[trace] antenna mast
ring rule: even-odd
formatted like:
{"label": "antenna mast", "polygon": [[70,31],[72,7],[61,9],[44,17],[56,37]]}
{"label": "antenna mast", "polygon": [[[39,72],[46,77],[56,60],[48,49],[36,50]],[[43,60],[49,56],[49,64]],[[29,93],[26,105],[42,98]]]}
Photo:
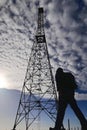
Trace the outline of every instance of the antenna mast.
{"label": "antenna mast", "polygon": [[47,45],[45,36],[44,27],[44,12],[43,8],[38,8],[38,24],[34,42],[32,48],[30,57],[25,77],[23,86],[19,103],[16,116],[14,125],[13,130],[16,130],[20,123],[22,123],[23,120],[25,120],[25,129],[27,130],[33,125],[35,121],[43,111],[47,116],[51,119],[51,121],[55,122],[56,118],[56,104],[57,96],[53,77],[52,70],[49,57]]}

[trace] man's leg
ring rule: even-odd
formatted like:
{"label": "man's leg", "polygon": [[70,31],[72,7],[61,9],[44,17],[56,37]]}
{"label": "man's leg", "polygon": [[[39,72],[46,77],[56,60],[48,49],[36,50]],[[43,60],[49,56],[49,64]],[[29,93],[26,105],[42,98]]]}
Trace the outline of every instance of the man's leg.
{"label": "man's leg", "polygon": [[[61,126],[63,126],[63,117],[64,119],[65,110],[67,106],[68,102],[67,104],[66,100],[60,97],[59,98],[59,99],[57,111],[57,115],[56,119],[55,126],[54,128],[50,128],[50,130],[61,130]],[[65,130],[64,127],[63,129]]]}
{"label": "man's leg", "polygon": [[68,102],[67,104],[66,100],[60,97],[59,98],[58,110],[57,115],[55,126],[55,130],[61,130],[61,127],[63,123],[64,113],[65,115],[65,110],[67,106]]}
{"label": "man's leg", "polygon": [[74,111],[80,122],[82,127],[82,130],[87,130],[87,122],[84,116],[81,111],[77,105],[77,104],[74,98],[70,101],[70,103],[71,107]]}

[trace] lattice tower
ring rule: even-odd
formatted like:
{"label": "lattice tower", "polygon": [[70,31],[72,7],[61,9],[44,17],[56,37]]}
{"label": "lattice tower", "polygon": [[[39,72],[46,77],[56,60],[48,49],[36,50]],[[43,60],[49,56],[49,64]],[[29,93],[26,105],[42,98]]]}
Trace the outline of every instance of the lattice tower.
{"label": "lattice tower", "polygon": [[55,122],[56,116],[56,109],[57,103],[56,105],[57,96],[55,87],[54,80],[52,72],[52,68],[50,62],[47,45],[45,36],[44,27],[44,15],[43,8],[38,8],[38,24],[36,33],[30,56],[26,73],[20,99],[19,104],[17,111],[17,112],[14,125],[13,130],[16,130],[18,125],[24,120],[25,120],[25,129],[28,130],[30,127],[40,115],[43,111],[53,122]]}

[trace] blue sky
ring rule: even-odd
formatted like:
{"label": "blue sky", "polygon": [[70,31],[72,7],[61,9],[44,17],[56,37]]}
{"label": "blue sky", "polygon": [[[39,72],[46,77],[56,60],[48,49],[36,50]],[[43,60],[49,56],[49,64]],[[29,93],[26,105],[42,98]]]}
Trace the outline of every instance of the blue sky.
{"label": "blue sky", "polygon": [[[11,130],[13,127],[16,114],[19,101],[20,97],[20,92],[19,90],[9,89],[11,90],[7,89],[0,89],[0,129],[6,130],[10,129]],[[67,107],[64,119],[64,125],[67,129],[68,125],[68,119],[70,120],[70,124],[72,128],[75,127],[80,127],[80,123],[76,116],[75,115],[73,111],[70,107],[69,105],[68,108]],[[54,124],[54,121],[53,123],[51,119],[50,121],[50,119],[43,111],[42,114],[40,116],[40,124],[39,124],[37,119],[32,126],[33,128],[34,126],[37,130],[38,126],[39,125],[41,129],[41,130],[45,130],[44,129],[48,130],[48,129],[51,125],[53,128]],[[85,100],[81,100],[77,102],[78,104],[78,105],[85,116],[87,119],[87,100],[83,101]],[[25,123],[23,126],[23,122],[22,124],[21,122],[17,128],[17,130],[23,130],[24,127],[25,129]],[[32,130],[31,128],[30,130]]]}
{"label": "blue sky", "polygon": [[[75,77],[78,84],[78,89],[75,96],[77,100],[87,100],[87,46],[87,1],[85,0],[41,0],[40,3],[41,6],[44,7],[45,15],[44,13],[45,23],[45,32],[50,58],[51,64],[53,68],[53,72],[54,76],[56,71],[57,67],[62,67],[65,71],[69,71],[73,73]],[[27,66],[28,61],[32,45],[34,40],[34,36],[36,32],[37,24],[37,15],[38,1],[36,0],[0,0],[0,78],[0,82],[4,81],[6,83],[4,84],[0,84],[0,88],[4,88],[21,90],[23,83]]]}

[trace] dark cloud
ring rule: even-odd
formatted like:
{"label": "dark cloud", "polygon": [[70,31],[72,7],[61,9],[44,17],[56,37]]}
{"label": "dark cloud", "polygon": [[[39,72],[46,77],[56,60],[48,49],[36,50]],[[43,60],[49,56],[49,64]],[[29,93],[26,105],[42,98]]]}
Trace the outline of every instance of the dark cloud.
{"label": "dark cloud", "polygon": [[[79,55],[79,52],[81,56],[79,57],[82,57],[81,59],[83,60],[83,58],[84,53],[82,48],[84,48],[86,51],[86,43],[87,41],[86,36],[87,30],[86,26],[87,27],[85,23],[84,22],[87,17],[86,18],[87,9],[86,11],[86,6],[84,2],[85,1],[78,1],[72,0],[74,1],[69,0],[65,1],[63,0],[61,1],[59,0],[55,2],[55,4],[53,3],[49,6],[48,4],[48,7],[51,7],[51,8],[54,13],[51,14],[51,16],[49,11],[48,18],[52,24],[51,26],[56,27],[56,28],[55,32],[56,31],[58,38],[59,36],[58,42],[59,48],[62,49],[67,50],[68,48],[67,44],[68,45],[70,44],[69,50],[67,51],[71,51],[71,54],[73,54],[73,48]],[[54,17],[57,20],[55,21],[53,20],[55,19],[49,18],[54,14],[55,14]],[[79,59],[78,54],[77,56],[75,52],[75,55],[72,57],[76,57],[76,55]],[[66,56],[67,54],[69,52],[66,52]],[[77,18],[78,20],[75,19]],[[52,5],[54,4],[54,6]],[[81,53],[82,51],[82,55]],[[54,24],[55,23],[55,26]]]}
{"label": "dark cloud", "polygon": [[12,0],[13,4],[16,4],[16,0]]}

